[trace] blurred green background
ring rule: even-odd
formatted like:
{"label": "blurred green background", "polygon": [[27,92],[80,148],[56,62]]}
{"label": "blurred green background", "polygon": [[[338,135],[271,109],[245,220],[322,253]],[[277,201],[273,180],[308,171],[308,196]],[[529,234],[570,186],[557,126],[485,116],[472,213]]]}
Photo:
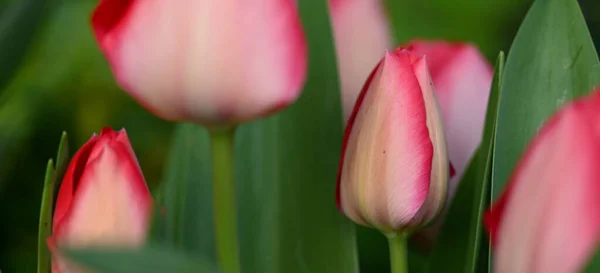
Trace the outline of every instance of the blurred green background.
{"label": "blurred green background", "polygon": [[[4,272],[35,272],[36,266],[38,215],[45,168],[48,158],[55,156],[60,135],[63,130],[68,131],[73,152],[103,126],[127,129],[147,181],[151,188],[161,182],[163,166],[170,144],[173,124],[158,119],[144,110],[116,86],[105,60],[94,42],[89,25],[89,16],[97,1],[83,0],[0,0],[0,269]],[[492,63],[501,49],[507,52],[518,27],[530,5],[531,0],[388,0],[386,4],[388,11],[394,9],[394,17],[390,18],[398,45],[411,38],[446,39],[457,41],[469,41],[478,45]],[[359,248],[362,273],[388,272],[387,243],[382,235],[359,227]],[[597,48],[600,48],[600,0],[579,0]]]}

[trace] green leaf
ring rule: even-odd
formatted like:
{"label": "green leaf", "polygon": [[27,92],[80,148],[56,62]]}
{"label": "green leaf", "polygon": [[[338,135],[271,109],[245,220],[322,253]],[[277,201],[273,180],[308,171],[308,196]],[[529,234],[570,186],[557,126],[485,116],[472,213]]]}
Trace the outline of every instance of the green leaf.
{"label": "green leaf", "polygon": [[581,272],[583,273],[596,273],[600,272],[600,249],[597,248],[594,255],[591,257],[585,270]]}
{"label": "green leaf", "polygon": [[37,273],[50,273],[50,253],[47,245],[46,240],[51,235],[52,229],[52,221],[54,201],[56,194],[55,188],[58,188],[59,180],[61,180],[69,160],[68,145],[68,140],[67,133],[63,131],[58,149],[56,171],[52,159],[49,160],[47,165],[42,196],[38,232],[38,262]]}
{"label": "green leaf", "polygon": [[[504,55],[501,51],[498,57],[495,69],[495,74],[488,103],[486,118],[482,141],[476,154],[469,165],[459,184],[458,190],[450,207],[444,223],[430,263],[430,272],[447,272],[468,273],[481,272],[476,270],[478,266],[487,267],[488,257],[478,257],[483,240],[483,246],[489,246],[487,237],[483,236],[482,215],[484,208],[489,202],[492,167],[492,159],[494,152],[494,147],[500,90],[500,83],[503,75]],[[477,260],[483,260],[483,264]]]}
{"label": "green leaf", "polygon": [[155,245],[151,245],[138,250],[100,249],[68,250],[66,255],[75,260],[84,267],[93,268],[98,272],[109,273],[163,273],[167,272],[180,273],[218,273],[216,269],[204,260],[188,255],[169,247]]}
{"label": "green leaf", "polygon": [[594,85],[600,83],[600,64],[583,16],[576,0],[538,0],[533,4],[519,30],[508,55],[504,77],[502,81],[502,94],[498,117],[496,148],[498,152],[494,154],[493,182],[492,193],[494,200],[504,187],[516,163],[527,144],[550,114],[554,112],[563,104],[579,96],[589,93]]}
{"label": "green leaf", "polygon": [[67,132],[63,131],[59,145],[56,161],[55,176],[55,186],[54,195],[56,198],[59,189],[62,182],[63,177],[67,169],[69,162],[70,157],[69,152],[69,145]]}
{"label": "green leaf", "polygon": [[[212,173],[208,133],[204,128],[193,124],[180,124],[176,129],[173,141],[171,154],[169,159],[161,192],[161,197],[165,210],[164,221],[156,223],[158,229],[162,229],[162,234],[157,235],[164,242],[178,249],[201,254],[211,260],[215,259],[214,246],[214,238],[212,203]],[[156,217],[163,217],[159,213]]]}
{"label": "green leaf", "polygon": [[53,161],[51,158],[48,162],[45,176],[44,187],[42,197],[38,230],[38,258],[37,273],[50,273],[50,252],[46,243],[46,239],[51,235],[52,224],[53,206],[54,180],[54,170]]}

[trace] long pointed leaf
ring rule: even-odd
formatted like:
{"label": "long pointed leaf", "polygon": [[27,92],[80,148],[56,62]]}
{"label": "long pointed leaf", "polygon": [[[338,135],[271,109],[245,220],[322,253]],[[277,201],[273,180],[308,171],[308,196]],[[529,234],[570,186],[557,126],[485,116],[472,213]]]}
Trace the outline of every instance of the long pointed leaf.
{"label": "long pointed leaf", "polygon": [[584,19],[576,0],[537,0],[533,4],[520,28],[508,55],[505,75],[502,81],[502,94],[498,117],[497,137],[493,176],[494,183],[492,195],[495,199],[504,187],[507,179],[526,145],[549,115],[562,105],[575,97],[589,93],[594,85],[600,83],[600,63]]}

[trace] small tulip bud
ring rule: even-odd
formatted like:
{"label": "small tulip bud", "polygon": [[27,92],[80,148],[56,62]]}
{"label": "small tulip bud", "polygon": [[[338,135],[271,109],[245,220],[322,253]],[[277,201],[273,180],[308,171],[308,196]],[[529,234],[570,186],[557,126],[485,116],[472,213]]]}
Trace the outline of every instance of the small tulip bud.
{"label": "small tulip bud", "polygon": [[282,109],[295,101],[300,93],[306,71],[306,45],[295,1],[291,0],[209,0],[195,1],[173,0],[101,0],[92,17],[92,26],[99,45],[109,62],[118,84],[149,110],[161,118],[180,121],[188,121],[217,126],[238,123],[262,117]]}
{"label": "small tulip bud", "polygon": [[144,243],[148,230],[152,199],[125,131],[114,132],[111,128],[105,128],[99,136],[94,135],[75,155],[71,161],[59,190],[53,217],[52,235],[48,240],[49,247],[53,253],[52,266],[52,273],[80,273],[85,272],[68,262],[57,252],[57,247],[79,247],[103,245],[136,247]]}
{"label": "small tulip bud", "polygon": [[538,273],[568,273],[583,272],[589,260],[596,252],[600,236],[600,172],[599,164],[600,160],[600,89],[592,95],[571,103],[555,114],[540,130],[538,134],[531,142],[517,165],[506,189],[487,213],[485,219],[494,247],[494,273],[515,273],[519,272]]}
{"label": "small tulip bud", "polygon": [[384,58],[371,74],[359,96],[346,128],[338,180],[337,199],[339,209],[348,217],[359,224],[374,227],[386,233],[410,231],[421,227],[433,219],[439,212],[443,206],[446,195],[449,166],[441,116],[428,70],[425,57],[418,56],[402,48],[393,53],[386,53]]}

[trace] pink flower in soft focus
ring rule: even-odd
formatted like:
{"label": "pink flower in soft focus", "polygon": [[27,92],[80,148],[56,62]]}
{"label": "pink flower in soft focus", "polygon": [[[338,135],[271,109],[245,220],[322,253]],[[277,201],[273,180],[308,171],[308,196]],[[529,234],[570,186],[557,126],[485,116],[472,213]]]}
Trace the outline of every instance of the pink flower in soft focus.
{"label": "pink flower in soft focus", "polygon": [[107,58],[118,83],[139,102],[159,117],[170,120],[187,120],[209,125],[219,125],[237,123],[262,117],[282,109],[295,101],[299,95],[305,78],[306,62],[306,45],[294,0],[217,0],[195,1],[173,0],[101,0],[92,17],[92,23],[96,38]]}
{"label": "pink flower in soft focus", "polygon": [[75,155],[71,161],[60,188],[56,203],[53,220],[52,235],[48,240],[49,246],[53,253],[52,273],[79,273],[84,272],[67,262],[56,252],[56,246],[78,247],[92,245],[111,245],[135,247],[140,245],[144,242],[148,232],[152,203],[152,199],[125,131],[123,130],[116,132],[109,128],[104,128],[99,136],[94,135]]}
{"label": "pink flower in soft focus", "polygon": [[425,59],[402,49],[392,53],[386,53],[384,58],[372,73],[358,98],[353,112],[346,128],[338,179],[337,198],[338,206],[342,213],[357,223],[377,228],[385,232],[400,231],[421,227],[435,217],[441,209],[445,199],[449,167],[441,117]]}
{"label": "pink flower in soft focus", "polygon": [[577,273],[586,267],[588,259],[595,253],[600,236],[600,171],[598,165],[600,161],[600,89],[592,95],[574,102],[563,108],[548,121],[532,141],[515,169],[506,190],[486,215],[486,225],[490,230],[495,249],[494,268],[496,273]]}
{"label": "pink flower in soft focus", "polygon": [[382,58],[386,49],[391,48],[391,37],[389,27],[381,6],[381,0],[330,0],[329,4],[332,21],[342,95],[342,103],[345,122],[351,113],[358,95],[364,83],[372,69]]}
{"label": "pink flower in soft focus", "polygon": [[449,159],[456,171],[456,175],[451,178],[449,186],[449,197],[452,198],[463,173],[481,141],[488,101],[493,75],[493,68],[474,45],[462,43],[451,43],[443,41],[426,41],[416,40],[408,43],[405,47],[409,49],[416,54],[425,55],[441,110],[444,122],[445,134],[448,145]]}

